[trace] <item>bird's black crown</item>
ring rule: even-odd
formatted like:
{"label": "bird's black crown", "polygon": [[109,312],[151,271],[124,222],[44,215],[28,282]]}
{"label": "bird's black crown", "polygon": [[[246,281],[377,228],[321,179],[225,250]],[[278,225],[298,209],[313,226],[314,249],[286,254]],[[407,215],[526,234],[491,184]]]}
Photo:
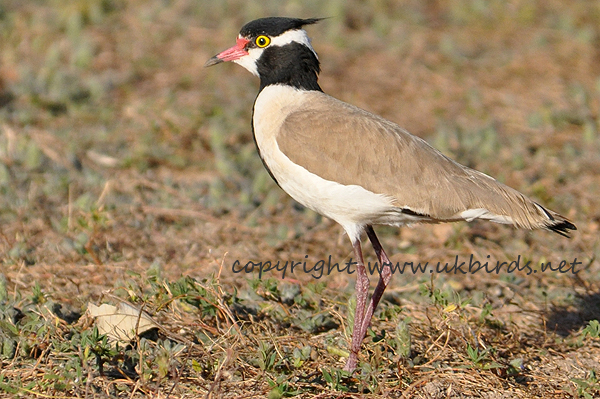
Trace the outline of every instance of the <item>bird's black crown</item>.
{"label": "bird's black crown", "polygon": [[312,18],[306,19],[282,17],[267,17],[251,21],[242,27],[239,34],[243,37],[253,37],[264,34],[273,37],[278,36],[287,31],[300,29],[306,25],[314,24],[323,19],[321,18]]}

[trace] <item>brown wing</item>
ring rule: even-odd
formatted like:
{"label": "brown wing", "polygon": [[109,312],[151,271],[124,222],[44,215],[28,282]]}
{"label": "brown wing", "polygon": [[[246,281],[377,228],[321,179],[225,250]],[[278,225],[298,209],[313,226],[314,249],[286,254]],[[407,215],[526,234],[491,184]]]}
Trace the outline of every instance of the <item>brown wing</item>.
{"label": "brown wing", "polygon": [[410,134],[394,123],[321,93],[316,92],[307,97],[305,104],[286,118],[277,139],[280,150],[296,163],[322,178],[346,185],[358,185],[370,191],[392,197],[396,205],[440,221],[461,219],[460,213],[472,209],[485,209],[493,214],[510,218],[517,226],[531,229],[543,227],[550,228],[565,221],[563,217],[545,209],[515,190],[484,174],[463,166],[446,157],[423,140]]}

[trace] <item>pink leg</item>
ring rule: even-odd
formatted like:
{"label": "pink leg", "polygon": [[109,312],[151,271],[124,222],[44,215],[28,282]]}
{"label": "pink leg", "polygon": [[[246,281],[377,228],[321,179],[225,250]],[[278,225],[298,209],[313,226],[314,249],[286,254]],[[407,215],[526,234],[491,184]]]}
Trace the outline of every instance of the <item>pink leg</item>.
{"label": "pink leg", "polygon": [[344,368],[345,371],[352,372],[356,368],[357,362],[357,355],[359,351],[364,337],[364,333],[361,334],[362,326],[364,324],[365,308],[368,294],[369,282],[363,258],[359,237],[352,243],[357,261],[357,277],[355,286],[356,298],[356,304],[354,318],[354,323],[352,335],[352,339],[349,357]]}
{"label": "pink leg", "polygon": [[392,277],[391,266],[390,268],[391,263],[388,257],[380,243],[371,225],[366,227],[366,231],[369,238],[377,255],[381,268],[380,278],[372,296],[369,305],[366,310],[360,330],[360,334],[353,334],[361,336],[361,343],[365,336],[373,314],[384,292]]}

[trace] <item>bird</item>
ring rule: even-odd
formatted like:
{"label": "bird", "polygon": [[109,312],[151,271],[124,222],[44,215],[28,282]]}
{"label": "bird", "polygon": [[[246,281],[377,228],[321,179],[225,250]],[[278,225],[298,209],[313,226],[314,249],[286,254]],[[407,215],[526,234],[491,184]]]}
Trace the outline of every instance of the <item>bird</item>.
{"label": "bird", "polygon": [[[375,310],[392,276],[389,259],[373,229],[373,225],[389,225],[399,227],[421,223],[432,223],[485,220],[531,230],[542,228],[569,238],[569,231],[578,229],[571,221],[489,176],[453,161],[422,139],[413,135],[395,123],[362,109],[325,94],[317,81],[321,70],[319,58],[304,27],[319,22],[323,18],[265,17],[248,22],[240,29],[235,45],[209,59],[205,67],[225,62],[234,62],[259,78],[260,84],[252,114],[252,132],[259,155],[269,174],[282,189],[300,204],[340,224],[350,239],[356,259],[355,305],[353,331],[344,370],[351,373],[356,369],[361,346]],[[381,267],[378,283],[368,301],[369,283],[361,246],[363,232],[369,238]]]}

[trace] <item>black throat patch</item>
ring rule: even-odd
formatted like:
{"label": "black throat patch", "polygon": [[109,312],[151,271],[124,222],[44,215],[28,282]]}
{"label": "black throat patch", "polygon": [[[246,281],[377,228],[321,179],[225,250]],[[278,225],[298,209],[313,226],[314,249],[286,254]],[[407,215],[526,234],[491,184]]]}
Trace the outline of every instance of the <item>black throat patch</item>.
{"label": "black throat patch", "polygon": [[266,49],[257,62],[257,68],[260,78],[260,90],[269,85],[278,84],[288,85],[303,90],[313,90],[322,91],[318,83],[318,75],[320,71],[320,64],[316,56],[312,50],[303,44],[293,42],[284,46],[274,46]]}

